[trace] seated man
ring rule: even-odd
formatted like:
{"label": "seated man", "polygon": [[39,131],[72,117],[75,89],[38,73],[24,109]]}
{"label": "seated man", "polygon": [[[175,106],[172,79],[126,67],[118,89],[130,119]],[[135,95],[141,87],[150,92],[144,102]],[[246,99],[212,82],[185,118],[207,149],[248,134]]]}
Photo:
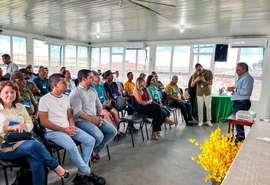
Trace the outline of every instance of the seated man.
{"label": "seated man", "polygon": [[192,109],[190,103],[186,100],[177,84],[178,80],[178,76],[174,76],[173,75],[172,80],[166,87],[166,90],[165,88],[168,98],[169,104],[177,108],[180,108],[182,114],[187,125],[189,126],[193,126],[194,124],[192,116]]}
{"label": "seated man", "polygon": [[[116,108],[115,104],[117,96],[122,96],[122,95],[118,88],[117,84],[114,82],[113,81],[113,74],[111,70],[109,70],[104,73],[103,73],[107,80],[104,84],[104,88],[106,92],[106,97],[107,99],[112,101],[112,105],[115,109]],[[134,112],[132,107],[128,104],[127,108],[125,110],[127,111],[128,115],[132,115],[133,113]]]}
{"label": "seated man", "polygon": [[[78,169],[78,173],[73,181],[74,184],[79,185],[90,185],[92,181],[92,183],[101,185],[106,184],[105,179],[96,175],[92,173],[90,167],[88,166],[91,154],[95,144],[95,139],[91,136],[79,128],[75,127],[75,124],[71,107],[70,106],[70,102],[68,96],[63,94],[67,87],[65,80],[65,76],[59,73],[54,73],[56,74],[51,75],[49,79],[50,86],[52,87],[52,91],[44,96],[40,99],[39,108],[39,115],[41,123],[46,128],[47,132],[44,136],[48,139],[67,150],[71,159],[71,160]],[[74,140],[78,141],[84,145],[84,148],[81,155],[74,141]]]}
{"label": "seated man", "polygon": [[49,89],[49,84],[48,80],[46,76],[47,76],[47,73],[44,67],[42,66],[39,67],[38,77],[33,80],[33,81],[36,85],[40,91],[40,92],[42,96],[50,92]]}
{"label": "seated man", "polygon": [[32,119],[33,123],[35,121],[37,117],[38,107],[35,99],[33,94],[32,93],[26,86],[26,81],[24,78],[23,74],[19,72],[15,72],[11,75],[10,80],[11,80],[15,82],[18,85],[20,94],[19,101],[21,103],[24,105],[28,113]]}
{"label": "seated man", "polygon": [[83,69],[78,72],[77,78],[78,76],[79,86],[71,92],[69,97],[74,113],[76,121],[76,126],[80,128],[95,138],[96,144],[92,156],[92,161],[95,162],[100,159],[99,154],[102,149],[116,136],[117,132],[116,128],[112,125],[107,122],[106,120],[102,119],[102,111],[103,109],[97,93],[91,86],[92,84],[92,71],[85,69]]}

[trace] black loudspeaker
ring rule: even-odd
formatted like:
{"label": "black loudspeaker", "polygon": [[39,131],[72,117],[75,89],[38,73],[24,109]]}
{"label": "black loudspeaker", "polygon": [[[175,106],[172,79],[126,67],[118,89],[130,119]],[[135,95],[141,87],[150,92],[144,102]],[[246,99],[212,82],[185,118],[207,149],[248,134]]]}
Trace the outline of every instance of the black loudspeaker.
{"label": "black loudspeaker", "polygon": [[213,61],[218,62],[225,62],[227,61],[228,49],[228,44],[217,44],[215,50],[215,60]]}

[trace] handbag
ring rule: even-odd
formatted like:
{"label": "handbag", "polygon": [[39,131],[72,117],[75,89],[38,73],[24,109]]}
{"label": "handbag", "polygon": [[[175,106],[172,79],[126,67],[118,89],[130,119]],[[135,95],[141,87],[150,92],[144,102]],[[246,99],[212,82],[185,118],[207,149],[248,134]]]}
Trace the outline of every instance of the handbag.
{"label": "handbag", "polygon": [[28,132],[7,132],[4,137],[4,141],[8,143],[16,142],[24,140],[33,140],[34,138],[32,133]]}

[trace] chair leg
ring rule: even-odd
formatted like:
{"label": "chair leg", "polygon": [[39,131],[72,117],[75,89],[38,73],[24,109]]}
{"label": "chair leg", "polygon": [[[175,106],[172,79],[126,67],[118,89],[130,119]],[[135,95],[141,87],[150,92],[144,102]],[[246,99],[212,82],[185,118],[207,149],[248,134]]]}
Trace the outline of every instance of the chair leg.
{"label": "chair leg", "polygon": [[8,179],[7,172],[6,168],[3,169],[4,173],[4,176],[6,185],[9,185]]}
{"label": "chair leg", "polygon": [[143,142],[144,142],[144,138],[143,129],[143,123],[144,125],[143,121],[141,124],[140,122],[140,128]]}
{"label": "chair leg", "polygon": [[147,139],[149,140],[149,136],[148,132],[147,123],[144,121],[145,126],[146,130]]}
{"label": "chair leg", "polygon": [[129,122],[128,125],[129,126],[127,126],[129,130],[131,136],[132,142],[132,146],[135,147],[134,142],[134,140],[132,130]]}
{"label": "chair leg", "polygon": [[57,152],[57,157],[59,165],[63,164],[61,163],[61,159],[60,154],[58,149]]}
{"label": "chair leg", "polygon": [[62,160],[62,164],[64,164],[66,155],[66,150],[64,150],[63,159]]}
{"label": "chair leg", "polygon": [[109,148],[108,143],[106,146],[108,156],[108,160],[111,160]]}

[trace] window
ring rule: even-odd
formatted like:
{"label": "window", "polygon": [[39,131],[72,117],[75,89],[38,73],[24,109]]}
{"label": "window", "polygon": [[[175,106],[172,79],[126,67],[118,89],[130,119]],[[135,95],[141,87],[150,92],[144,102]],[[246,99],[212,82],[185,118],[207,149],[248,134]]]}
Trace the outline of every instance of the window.
{"label": "window", "polygon": [[78,67],[81,68],[88,68],[88,48],[86,47],[78,46]]}
{"label": "window", "polygon": [[137,71],[144,71],[144,72],[149,70],[149,57],[148,59],[149,53],[149,47],[148,47],[144,50],[137,50],[138,56]]}
{"label": "window", "polygon": [[61,50],[61,46],[54,45],[50,45],[50,65],[56,67],[62,66],[61,61],[61,51],[64,49],[62,48]]}
{"label": "window", "polygon": [[26,38],[20,37],[12,37],[13,41],[13,59],[14,63],[18,64],[25,65],[27,64],[26,47]]}
{"label": "window", "polygon": [[211,64],[213,51],[213,45],[194,45],[193,48],[193,65],[194,67],[196,63],[200,63],[204,68],[209,69],[211,68]]}
{"label": "window", "polygon": [[101,64],[100,68],[102,71],[103,72],[109,69],[110,69],[110,48],[101,48]]}
{"label": "window", "polygon": [[95,70],[97,71],[100,67],[100,63],[99,65],[100,61],[100,57],[99,59],[100,55],[100,48],[91,48],[91,69]]}
{"label": "window", "polygon": [[0,53],[2,57],[3,54],[7,54],[11,55],[11,51],[10,48],[11,50],[11,45],[10,36],[8,36],[0,35],[0,44],[1,48]]}
{"label": "window", "polygon": [[116,70],[120,72],[121,75],[122,73],[122,66],[123,60],[123,56],[122,54],[120,55],[112,55],[112,70],[115,71],[116,71]]}
{"label": "window", "polygon": [[48,67],[49,65],[48,49],[48,45],[43,42],[44,41],[38,40],[33,40],[33,46],[34,64],[36,66],[44,66]]}
{"label": "window", "polygon": [[[136,70],[136,52],[138,51],[134,50],[126,50],[125,57],[125,73],[130,72],[128,71],[133,71],[133,73],[135,68]],[[126,75],[127,74],[123,75],[126,76]]]}
{"label": "window", "polygon": [[158,71],[166,72],[170,72],[171,55],[172,47],[168,46],[170,47],[157,47],[156,50],[156,57],[155,70]]}
{"label": "window", "polygon": [[240,61],[243,62],[247,63],[249,67],[249,72],[254,78],[254,85],[252,94],[251,99],[252,100],[258,101],[260,99],[262,86],[263,69],[264,61],[263,62],[264,54],[264,48],[241,48],[240,55]]}
{"label": "window", "polygon": [[67,45],[65,48],[65,65],[67,68],[72,67],[76,67],[76,46],[72,45]]}
{"label": "window", "polygon": [[187,73],[189,72],[190,54],[190,46],[175,46],[174,48],[173,61],[173,65],[172,72],[180,72]]}
{"label": "window", "polygon": [[112,47],[112,53],[115,54],[122,54],[124,50],[124,48],[122,47]]}

